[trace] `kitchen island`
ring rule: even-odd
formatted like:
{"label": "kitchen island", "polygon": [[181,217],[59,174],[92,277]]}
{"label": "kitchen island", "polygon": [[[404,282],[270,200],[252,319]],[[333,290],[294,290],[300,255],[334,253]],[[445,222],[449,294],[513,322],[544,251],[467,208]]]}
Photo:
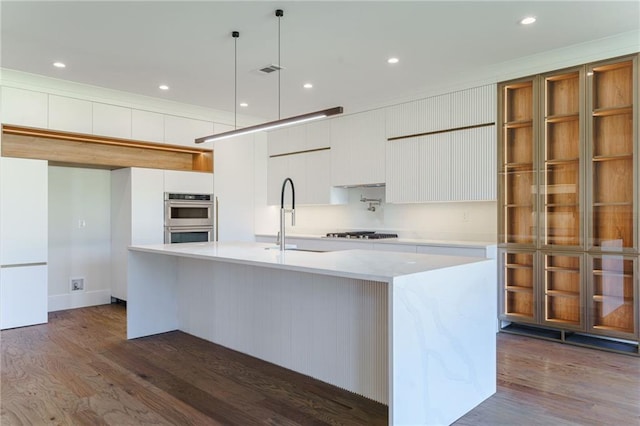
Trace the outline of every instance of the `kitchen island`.
{"label": "kitchen island", "polygon": [[282,252],[265,243],[195,243],[189,244],[130,246],[128,275],[127,334],[129,339],[175,330],[179,330],[302,373],[389,405],[389,423],[395,425],[450,424],[496,391],[495,319],[496,315],[496,265],[494,259],[489,259],[358,250],[319,253],[289,250]]}

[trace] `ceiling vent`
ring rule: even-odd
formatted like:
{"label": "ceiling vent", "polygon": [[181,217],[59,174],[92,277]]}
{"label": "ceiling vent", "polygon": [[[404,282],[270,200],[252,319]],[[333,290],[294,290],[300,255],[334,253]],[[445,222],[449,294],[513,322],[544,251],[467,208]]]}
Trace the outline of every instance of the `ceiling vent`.
{"label": "ceiling vent", "polygon": [[269,74],[276,71],[284,69],[284,68],[279,66],[279,65],[272,64],[270,65],[269,65],[259,69],[259,71],[265,74]]}

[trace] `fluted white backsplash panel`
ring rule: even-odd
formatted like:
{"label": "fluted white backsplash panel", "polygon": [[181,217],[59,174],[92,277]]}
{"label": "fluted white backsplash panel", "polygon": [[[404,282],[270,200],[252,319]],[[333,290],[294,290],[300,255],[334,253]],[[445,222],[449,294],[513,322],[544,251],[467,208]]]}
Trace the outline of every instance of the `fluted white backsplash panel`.
{"label": "fluted white backsplash panel", "polygon": [[[388,344],[387,283],[351,279],[191,259],[181,259],[178,281],[190,284],[178,287],[179,328],[186,332],[330,383],[383,403],[388,403]],[[211,278],[202,281],[203,275]]]}

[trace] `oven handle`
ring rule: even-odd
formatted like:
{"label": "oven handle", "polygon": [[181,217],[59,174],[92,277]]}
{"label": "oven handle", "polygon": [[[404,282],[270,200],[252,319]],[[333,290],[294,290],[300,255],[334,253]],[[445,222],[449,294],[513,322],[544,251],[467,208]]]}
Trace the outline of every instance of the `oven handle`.
{"label": "oven handle", "polygon": [[204,231],[212,231],[213,226],[197,226],[189,227],[177,226],[175,227],[167,226],[166,225],[165,230],[171,232],[183,232]]}
{"label": "oven handle", "polygon": [[217,195],[215,198],[214,211],[215,209],[215,230],[214,228],[215,236],[214,241],[218,243],[219,231],[219,224],[218,226],[219,218],[219,201]]}
{"label": "oven handle", "polygon": [[172,207],[183,207],[194,208],[202,207],[209,208],[213,205],[212,204],[211,202],[195,201],[189,202],[188,200],[187,202],[183,201],[178,202],[174,201],[166,201],[167,206]]}

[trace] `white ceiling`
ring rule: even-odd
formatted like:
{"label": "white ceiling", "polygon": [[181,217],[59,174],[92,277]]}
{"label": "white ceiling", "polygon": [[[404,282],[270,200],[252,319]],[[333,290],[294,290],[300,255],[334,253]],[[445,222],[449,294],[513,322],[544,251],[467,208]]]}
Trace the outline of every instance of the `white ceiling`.
{"label": "white ceiling", "polygon": [[[273,119],[278,117],[278,74],[262,75],[256,69],[278,62],[278,20],[274,14],[276,8],[285,9],[281,21],[281,65],[286,68],[280,74],[281,118],[327,107],[362,105],[402,97],[455,79],[474,70],[553,49],[640,29],[640,1],[506,2],[481,1],[467,2],[450,1],[322,2],[305,1],[283,2],[208,1],[190,2],[144,1],[140,2],[50,1],[42,2],[1,0],[1,67],[228,111],[234,111],[234,44],[231,31],[240,31],[238,42],[237,100],[249,102],[249,108],[238,108],[238,113]],[[533,14],[539,20],[531,26],[518,25],[518,19]],[[392,67],[385,61],[389,56],[397,56],[401,61]],[[68,68],[58,69],[51,66],[57,60],[65,62]],[[162,82],[172,87],[166,93],[157,88]],[[314,88],[306,91],[301,85],[312,81]]]}

